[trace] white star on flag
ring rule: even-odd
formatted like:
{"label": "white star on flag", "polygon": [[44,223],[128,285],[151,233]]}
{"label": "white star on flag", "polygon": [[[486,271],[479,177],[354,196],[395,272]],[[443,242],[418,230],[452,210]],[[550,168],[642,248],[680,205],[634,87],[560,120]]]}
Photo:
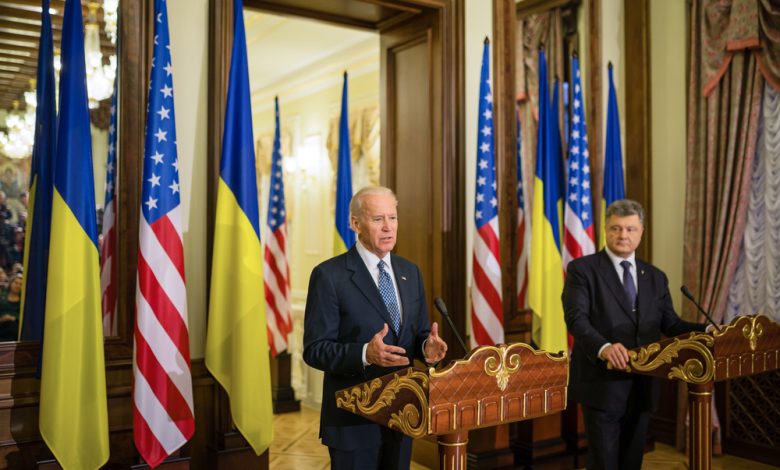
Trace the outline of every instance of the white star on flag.
{"label": "white star on flag", "polygon": [[587,143],[587,134],[584,110],[578,58],[574,57],[572,61],[572,70],[575,77],[573,85],[572,110],[572,121],[569,143],[569,175],[564,213],[564,225],[563,262],[565,268],[571,260],[595,252],[594,232],[590,202],[590,182]]}

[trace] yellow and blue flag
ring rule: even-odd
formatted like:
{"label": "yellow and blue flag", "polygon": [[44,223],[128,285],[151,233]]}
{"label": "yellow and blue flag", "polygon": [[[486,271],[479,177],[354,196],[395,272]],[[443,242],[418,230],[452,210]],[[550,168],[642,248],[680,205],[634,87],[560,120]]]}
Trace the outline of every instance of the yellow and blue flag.
{"label": "yellow and blue flag", "polygon": [[45,311],[39,426],[42,437],[62,467],[83,469],[100,468],[109,458],[108,429],[98,252],[89,110],[87,96],[81,2],[76,0],[66,0],[62,36],[62,71],[60,77],[60,107],[54,168],[51,231]]}
{"label": "yellow and blue flag", "polygon": [[258,455],[267,450],[272,438],[272,403],[263,273],[263,253],[261,249],[259,223],[259,211],[245,34],[242,0],[234,0],[234,39],[229,77],[216,212],[205,363],[207,367],[229,396],[232,417],[238,429]]}
{"label": "yellow and blue flag", "polygon": [[349,132],[347,71],[344,75],[339,132],[339,140],[337,170],[335,218],[334,255],[338,255],[350,249],[355,242],[355,233],[350,229],[349,212],[349,205],[352,195],[351,157]]}
{"label": "yellow and blue flag", "polygon": [[557,81],[552,107],[549,102],[546,59],[543,50],[539,50],[539,119],[536,168],[534,183],[534,195],[532,211],[532,224],[528,302],[533,312],[532,337],[538,348],[553,352],[563,351],[567,349],[567,337],[562,305],[560,298],[563,287],[563,276],[561,247],[562,233],[562,200],[564,191],[561,142],[558,121]]}
{"label": "yellow and blue flag", "polygon": [[[56,121],[55,84],[53,58],[52,26],[49,8],[49,0],[42,0],[41,33],[39,41],[36,88],[37,102],[34,143],[32,155],[30,184],[28,205],[30,209],[26,222],[23,265],[26,269],[24,280],[20,312],[20,339],[41,341],[43,334],[52,207],[53,175],[53,166],[56,137]],[[31,296],[27,297],[27,292],[33,292]]]}
{"label": "yellow and blue flag", "polygon": [[604,173],[603,196],[601,203],[600,222],[599,248],[603,249],[606,245],[605,230],[606,220],[605,215],[607,207],[614,201],[626,198],[622,156],[619,117],[618,106],[613,77],[613,67],[611,61],[608,66],[609,86],[605,154]]}

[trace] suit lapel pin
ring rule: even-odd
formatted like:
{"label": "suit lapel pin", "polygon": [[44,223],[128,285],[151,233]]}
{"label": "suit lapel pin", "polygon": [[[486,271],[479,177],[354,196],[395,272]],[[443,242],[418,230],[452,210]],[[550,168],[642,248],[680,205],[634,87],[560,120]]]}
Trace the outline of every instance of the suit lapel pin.
{"label": "suit lapel pin", "polygon": [[401,278],[404,282],[405,281],[408,279],[404,276],[401,276]]}
{"label": "suit lapel pin", "polygon": [[645,270],[641,270],[641,274],[644,275],[645,274]]}

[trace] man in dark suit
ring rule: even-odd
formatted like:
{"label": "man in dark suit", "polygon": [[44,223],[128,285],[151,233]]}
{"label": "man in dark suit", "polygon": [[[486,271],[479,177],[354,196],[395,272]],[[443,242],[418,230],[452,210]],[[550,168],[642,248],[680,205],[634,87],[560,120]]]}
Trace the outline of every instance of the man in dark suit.
{"label": "man in dark suit", "polygon": [[662,334],[674,336],[693,331],[705,331],[704,325],[682,321],[674,310],[665,274],[657,268],[635,258],[635,251],[642,239],[644,212],[640,204],[631,200],[620,200],[612,203],[606,210],[606,250],[569,262],[562,298],[566,323],[574,342],[571,358],[569,388],[570,396],[581,404],[589,447],[588,470],[629,470],[641,468],[649,414],[657,397],[657,385],[652,378],[625,373],[629,358],[626,350],[660,340]]}
{"label": "man in dark suit", "polygon": [[303,357],[307,364],[324,372],[320,433],[323,444],[329,447],[332,469],[409,469],[412,439],[336,407],[335,392],[408,366],[414,357],[430,364],[440,361],[446,353],[447,345],[439,336],[436,322],[429,328],[428,310],[420,270],[415,264],[390,252],[395,247],[398,224],[396,196],[387,187],[367,187],[356,193],[350,204],[350,227],[356,232],[358,240],[348,252],[325,261],[314,269],[311,275],[305,312]]}

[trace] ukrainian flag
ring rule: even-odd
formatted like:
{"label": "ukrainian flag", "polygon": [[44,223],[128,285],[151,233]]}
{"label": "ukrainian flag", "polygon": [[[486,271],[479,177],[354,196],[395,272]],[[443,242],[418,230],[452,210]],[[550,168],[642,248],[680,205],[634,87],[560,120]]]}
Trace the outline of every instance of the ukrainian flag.
{"label": "ukrainian flag", "polygon": [[229,78],[219,182],[218,186],[205,362],[207,367],[229,396],[232,417],[238,429],[259,456],[267,449],[272,439],[272,402],[263,277],[263,254],[260,241],[259,218],[246,46],[242,0],[235,0],[234,5],[234,40]]}
{"label": "ukrainian flag", "polygon": [[[53,167],[56,137],[55,83],[54,75],[52,31],[48,0],[43,0],[37,69],[36,93],[37,99],[35,134],[31,166],[31,174],[29,194],[29,211],[26,223],[23,264],[26,269],[20,310],[20,339],[41,341],[43,335],[50,234],[52,207],[53,175]],[[27,292],[33,293],[28,299]]]}
{"label": "ukrainian flag", "polygon": [[349,204],[352,197],[352,187],[350,145],[348,111],[347,73],[345,70],[344,75],[339,134],[338,161],[336,191],[335,225],[336,233],[334,239],[334,256],[344,253],[355,244],[355,234],[350,228]]}
{"label": "ukrainian flag", "polygon": [[603,249],[606,244],[605,232],[606,220],[605,215],[607,207],[614,201],[626,198],[622,157],[621,142],[618,107],[613,77],[613,67],[611,61],[608,66],[609,86],[607,121],[605,152],[603,196],[601,203],[600,219],[599,248]]}
{"label": "ukrainian flag", "polygon": [[565,351],[567,347],[567,337],[561,300],[561,294],[563,290],[563,277],[561,243],[562,238],[563,184],[562,152],[557,115],[557,85],[552,107],[550,107],[548,95],[547,68],[544,52],[539,50],[539,120],[536,171],[534,181],[534,194],[532,212],[532,224],[528,301],[533,313],[532,335],[537,347],[552,352]]}
{"label": "ukrainian flag", "polygon": [[82,30],[81,2],[74,0],[66,0],[62,38],[62,72],[60,78],[60,112],[58,125],[52,207],[51,231],[45,314],[39,424],[41,435],[62,467],[83,469],[100,468],[109,458],[108,429],[98,252],[90,126],[85,76],[84,40]]}

